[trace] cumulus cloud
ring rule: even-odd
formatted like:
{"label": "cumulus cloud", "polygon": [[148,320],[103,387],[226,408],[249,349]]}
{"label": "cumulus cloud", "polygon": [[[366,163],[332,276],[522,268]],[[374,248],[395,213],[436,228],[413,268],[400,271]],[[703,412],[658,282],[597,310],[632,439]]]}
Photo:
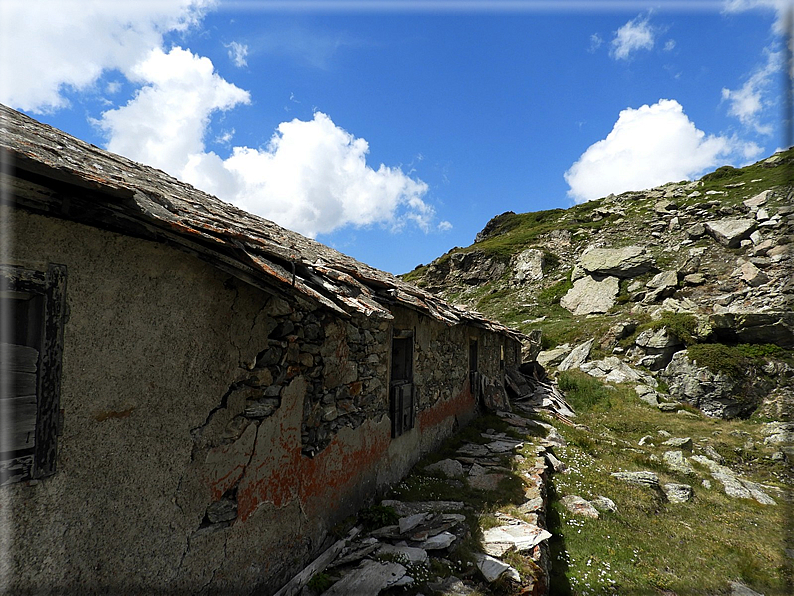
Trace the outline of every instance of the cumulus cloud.
{"label": "cumulus cloud", "polygon": [[617,30],[611,44],[610,55],[614,58],[620,60],[628,60],[632,54],[639,50],[649,50],[653,48],[655,40],[655,32],[653,28],[649,23],[649,16],[644,17],[639,15],[622,26]]}
{"label": "cumulus cloud", "polygon": [[236,66],[240,68],[247,66],[247,62],[246,58],[248,54],[248,46],[234,41],[224,47],[228,47],[228,55],[234,64]]}
{"label": "cumulus cloud", "polygon": [[206,10],[215,4],[215,0],[139,0],[127,2],[69,0],[4,0],[0,4],[0,20],[3,24],[0,39],[0,102],[28,111],[43,112],[67,106],[63,91],[67,89],[84,90],[92,86],[105,71],[115,69],[125,72],[140,61],[154,47],[161,47],[164,34],[171,31],[182,31],[199,22]]}
{"label": "cumulus cloud", "polygon": [[310,121],[293,120],[281,123],[265,148],[235,147],[227,159],[205,149],[204,138],[212,113],[250,102],[249,94],[218,76],[209,58],[196,56],[188,50],[173,48],[168,54],[157,48],[130,71],[132,79],[143,86],[125,106],[104,112],[97,123],[109,138],[108,149],[165,170],[177,177],[240,207],[310,236],[330,232],[342,226],[382,224],[396,230],[409,221],[428,232],[435,215],[432,206],[422,200],[428,189],[424,182],[411,178],[399,169],[381,164],[376,170],[365,163],[369,148],[366,140],[355,137],[337,125],[325,114],[316,112]]}
{"label": "cumulus cloud", "polygon": [[617,122],[606,138],[591,145],[565,173],[564,177],[570,188],[568,194],[578,203],[625,191],[645,189],[668,182],[691,178],[707,169],[718,165],[730,156],[740,155],[744,159],[755,157],[762,151],[757,145],[742,143],[733,137],[707,135],[696,127],[684,112],[682,106],[675,100],[662,99],[652,105],[644,105],[637,109],[628,108],[620,112]]}
{"label": "cumulus cloud", "polygon": [[325,114],[317,111],[311,121],[295,120],[281,123],[266,148],[236,147],[230,157],[223,162],[223,168],[233,176],[232,187],[223,190],[231,195],[232,200],[243,208],[310,236],[329,232],[346,225],[364,226],[377,223],[398,229],[408,220],[427,232],[434,217],[434,209],[422,199],[429,188],[425,183],[407,176],[401,169],[382,165],[375,169],[366,164],[369,147],[366,140],[355,137],[337,125]]}
{"label": "cumulus cloud", "polygon": [[107,146],[109,150],[163,169],[176,176],[184,170],[192,154],[204,152],[203,138],[212,112],[219,110],[225,110],[250,101],[249,93],[226,81],[214,72],[213,64],[208,58],[196,56],[191,51],[176,47],[166,53],[158,48],[151,50],[144,60],[129,69],[128,79],[143,86],[126,105],[103,113],[97,123],[110,139]]}

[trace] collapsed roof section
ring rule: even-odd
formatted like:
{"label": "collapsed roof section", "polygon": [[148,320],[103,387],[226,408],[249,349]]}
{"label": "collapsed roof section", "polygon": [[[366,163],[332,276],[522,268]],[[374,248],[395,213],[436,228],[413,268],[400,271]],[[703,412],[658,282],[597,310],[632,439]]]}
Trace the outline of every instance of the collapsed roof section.
{"label": "collapsed roof section", "polygon": [[520,339],[524,336],[479,314],[453,305],[386,272],[380,271],[324,245],[265,219],[237,208],[153,168],[103,150],[0,104],[0,146],[5,190],[13,194],[15,203],[26,209],[168,244],[194,255],[247,282],[264,289],[293,290],[344,317],[356,312],[385,319],[394,318],[387,306],[394,303],[410,308],[450,325],[465,323]]}

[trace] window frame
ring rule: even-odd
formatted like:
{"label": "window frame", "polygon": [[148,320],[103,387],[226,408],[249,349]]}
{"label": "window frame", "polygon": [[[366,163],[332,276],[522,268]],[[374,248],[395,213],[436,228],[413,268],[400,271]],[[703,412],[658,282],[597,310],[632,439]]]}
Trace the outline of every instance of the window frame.
{"label": "window frame", "polygon": [[[52,475],[56,472],[57,454],[57,438],[61,432],[60,396],[64,326],[66,315],[66,289],[67,269],[65,265],[49,263],[44,270],[9,264],[0,264],[0,301],[5,301],[3,295],[7,293],[22,293],[43,297],[40,345],[37,365],[35,442],[32,460],[29,453],[23,456],[13,454],[18,452],[0,452],[0,486],[28,480],[38,480]],[[4,306],[0,334],[0,365],[3,369],[3,379],[9,379],[10,366],[9,349],[4,346],[10,343],[9,315],[14,322],[15,313]],[[3,398],[10,395],[8,384],[0,388]],[[7,410],[0,415],[8,415]]]}

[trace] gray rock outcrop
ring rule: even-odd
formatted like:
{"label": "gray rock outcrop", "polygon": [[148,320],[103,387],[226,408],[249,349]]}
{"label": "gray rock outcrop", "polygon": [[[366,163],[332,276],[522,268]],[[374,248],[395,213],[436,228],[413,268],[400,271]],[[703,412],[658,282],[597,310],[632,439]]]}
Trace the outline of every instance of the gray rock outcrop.
{"label": "gray rock outcrop", "polygon": [[654,260],[644,247],[636,246],[627,246],[620,248],[596,248],[585,251],[579,258],[579,264],[586,273],[596,276],[613,276],[623,278],[632,278],[647,272],[654,266]]}
{"label": "gray rock outcrop", "polygon": [[752,377],[735,378],[723,372],[715,372],[690,360],[686,349],[674,354],[670,362],[659,376],[668,384],[670,396],[695,406],[708,416],[716,418],[730,418],[749,415],[758,405],[769,388],[763,383],[754,381]]}
{"label": "gray rock outcrop", "polygon": [[619,281],[617,277],[608,277],[598,280],[588,275],[575,281],[573,286],[560,301],[561,306],[576,315],[584,315],[596,313],[604,313],[614,306],[619,290]]}

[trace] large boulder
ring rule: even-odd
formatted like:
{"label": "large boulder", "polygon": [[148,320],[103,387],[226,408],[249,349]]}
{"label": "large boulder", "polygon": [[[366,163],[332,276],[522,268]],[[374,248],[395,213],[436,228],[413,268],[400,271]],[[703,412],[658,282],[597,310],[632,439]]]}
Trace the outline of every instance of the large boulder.
{"label": "large boulder", "polygon": [[707,416],[719,418],[747,417],[757,408],[764,396],[772,388],[771,384],[763,380],[754,368],[749,367],[739,375],[734,376],[721,371],[713,371],[691,359],[686,349],[675,353],[667,366],[660,374],[660,378],[667,383],[671,397],[688,403],[700,409]]}
{"label": "large boulder", "polygon": [[655,265],[652,255],[648,254],[645,248],[637,246],[628,246],[626,247],[609,249],[603,248],[596,248],[585,251],[579,258],[579,265],[589,274],[599,276],[614,276],[622,278],[632,278],[647,272]]}
{"label": "large boulder", "polygon": [[615,304],[619,289],[619,280],[615,277],[607,277],[599,281],[592,277],[586,276],[575,281],[573,287],[561,298],[560,305],[576,315],[584,315],[596,313],[605,313]]}
{"label": "large boulder", "polygon": [[705,223],[705,230],[720,243],[730,248],[735,248],[740,246],[742,240],[748,239],[752,233],[756,228],[756,221],[749,219],[725,219],[721,220],[711,221]]}

